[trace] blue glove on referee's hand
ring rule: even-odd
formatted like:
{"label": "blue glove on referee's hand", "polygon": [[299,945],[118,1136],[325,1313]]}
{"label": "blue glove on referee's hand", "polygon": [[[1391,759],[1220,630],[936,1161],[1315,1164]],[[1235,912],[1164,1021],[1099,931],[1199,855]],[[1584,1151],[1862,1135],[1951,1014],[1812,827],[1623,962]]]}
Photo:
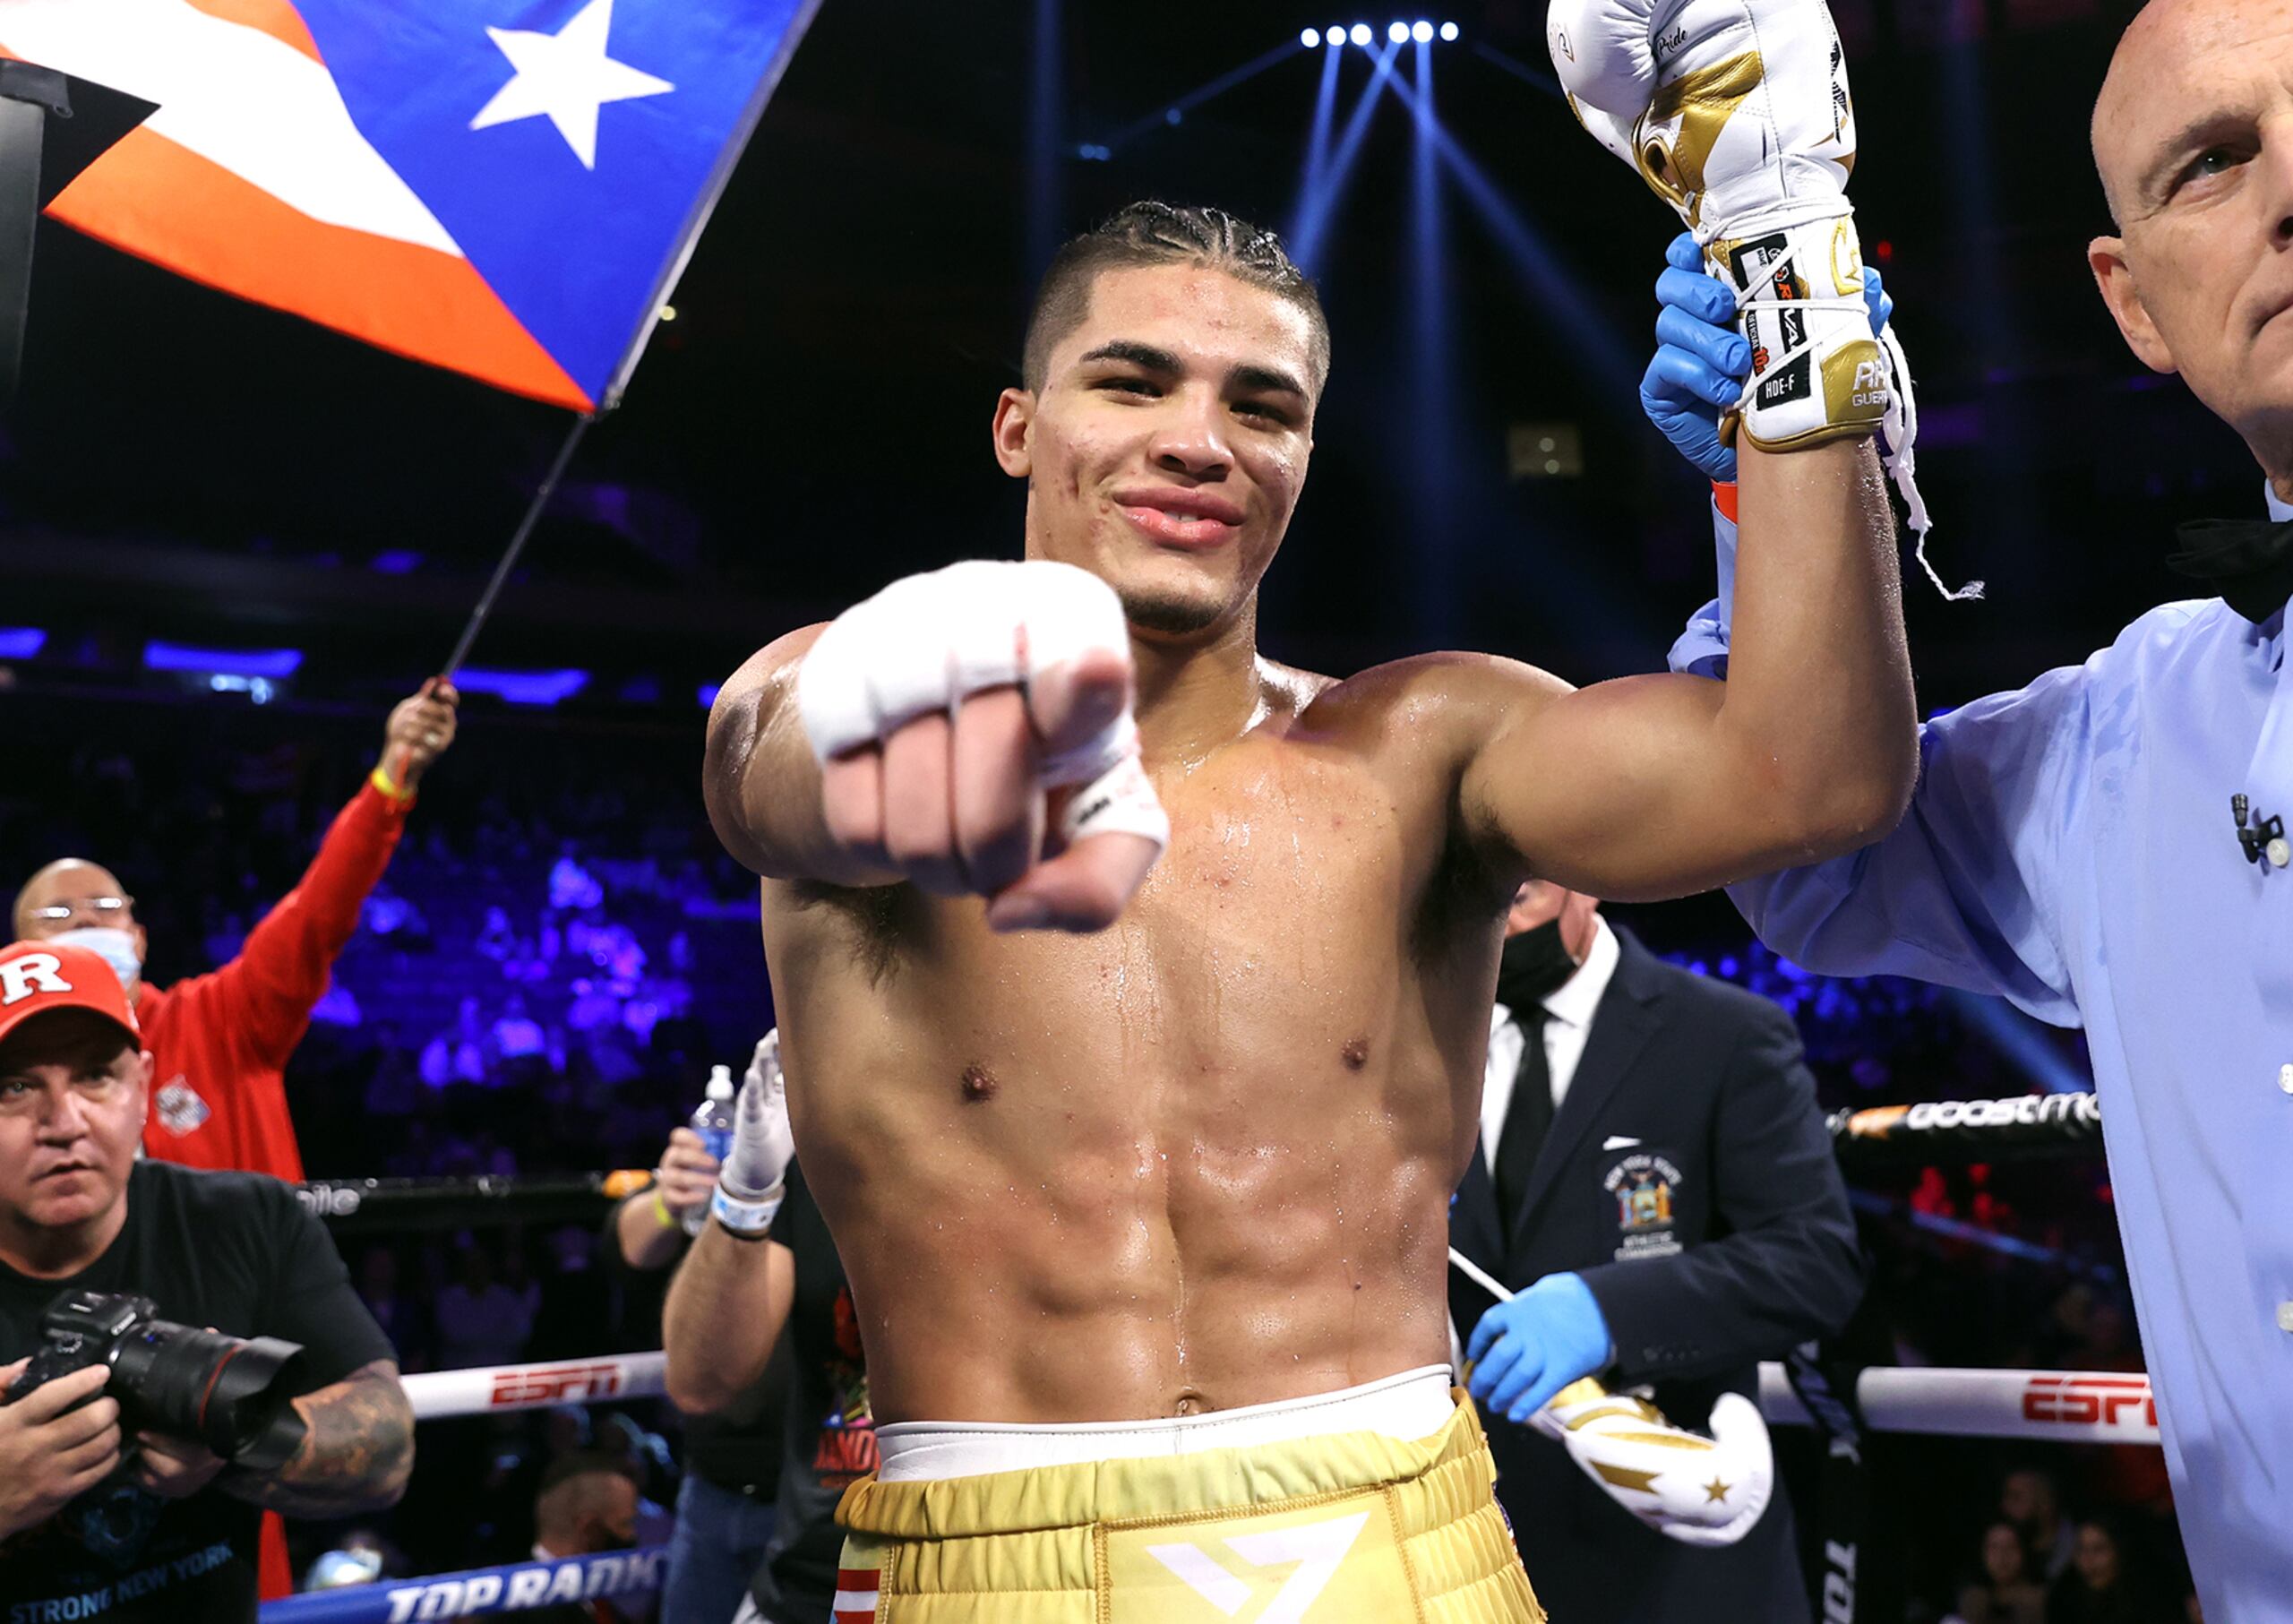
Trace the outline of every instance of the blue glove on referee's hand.
{"label": "blue glove on referee's hand", "polygon": [[1606,1368],[1611,1361],[1611,1337],[1603,1315],[1588,1285],[1574,1272],[1543,1276],[1509,1302],[1494,1305],[1475,1326],[1467,1349],[1470,1392],[1485,1413],[1501,1413],[1516,1423],[1524,1422],[1568,1384]]}
{"label": "blue glove on referee's hand", "polygon": [[[1692,234],[1682,233],[1667,246],[1667,267],[1655,284],[1660,309],[1655,329],[1659,345],[1641,383],[1641,398],[1645,415],[1692,464],[1714,481],[1730,482],[1737,477],[1736,452],[1719,439],[1719,419],[1735,406],[1751,370],[1751,347],[1731,327],[1738,307],[1732,288],[1705,271],[1703,253]],[[1875,336],[1885,326],[1893,307],[1876,267],[1864,267],[1864,293]]]}

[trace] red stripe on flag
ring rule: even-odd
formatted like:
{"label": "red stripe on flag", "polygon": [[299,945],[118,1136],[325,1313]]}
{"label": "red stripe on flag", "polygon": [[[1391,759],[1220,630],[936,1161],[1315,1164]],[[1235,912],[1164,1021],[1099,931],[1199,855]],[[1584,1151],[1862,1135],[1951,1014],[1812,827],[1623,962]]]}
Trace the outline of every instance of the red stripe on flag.
{"label": "red stripe on flag", "polygon": [[165,137],[145,128],[133,131],[65,189],[47,210],[52,216],[97,238],[224,292],[305,317],[397,354],[466,374],[498,388],[583,411],[593,404],[464,259],[434,249],[320,222]]}
{"label": "red stripe on flag", "polygon": [[838,1568],[837,1583],[838,1588],[858,1591],[877,1590],[880,1578],[880,1569],[853,1569]]}

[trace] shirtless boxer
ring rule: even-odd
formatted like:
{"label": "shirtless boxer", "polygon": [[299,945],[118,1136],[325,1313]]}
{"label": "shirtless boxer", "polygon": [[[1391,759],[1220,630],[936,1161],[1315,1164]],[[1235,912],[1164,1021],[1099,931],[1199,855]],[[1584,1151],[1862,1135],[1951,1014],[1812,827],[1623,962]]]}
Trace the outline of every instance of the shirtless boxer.
{"label": "shirtless boxer", "polygon": [[[1494,1505],[1477,1422],[1449,1389],[1445,1305],[1446,1207],[1474,1145],[1488,1011],[1507,902],[1527,873],[1609,898],[1655,899],[1851,846],[1893,823],[1909,793],[1913,718],[1887,504],[1862,421],[1838,421],[1787,456],[1744,451],[1736,657],[1728,683],[1652,675],[1576,690],[1533,667],[1481,655],[1430,654],[1337,680],[1275,665],[1256,649],[1257,591],[1303,485],[1329,345],[1315,294],[1270,237],[1221,213],[1138,204],[1061,251],[1037,297],[1022,383],[997,403],[994,454],[1028,489],[1025,558],[911,577],[837,620],[778,639],[727,681],[710,721],[706,794],[726,846],[764,877],[763,921],[794,1121],[809,1180],[847,1267],[865,1348],[883,1470],[847,1492],[845,1617],[1215,1620],[1279,1590],[1270,1618],[1514,1620],[1540,1618]],[[689,1270],[740,1267],[738,1153]],[[1045,817],[1069,838],[1044,861]]]}

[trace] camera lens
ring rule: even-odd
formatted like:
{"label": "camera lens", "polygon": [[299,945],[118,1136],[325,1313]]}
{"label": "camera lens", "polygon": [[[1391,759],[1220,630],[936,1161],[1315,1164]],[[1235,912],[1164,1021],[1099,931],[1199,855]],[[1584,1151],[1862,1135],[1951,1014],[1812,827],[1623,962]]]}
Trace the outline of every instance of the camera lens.
{"label": "camera lens", "polygon": [[201,1441],[211,1451],[228,1459],[259,1434],[290,1397],[303,1360],[300,1348],[268,1337],[251,1341],[158,1320],[147,1320],[119,1340],[113,1355],[114,1378],[108,1388],[142,1428]]}

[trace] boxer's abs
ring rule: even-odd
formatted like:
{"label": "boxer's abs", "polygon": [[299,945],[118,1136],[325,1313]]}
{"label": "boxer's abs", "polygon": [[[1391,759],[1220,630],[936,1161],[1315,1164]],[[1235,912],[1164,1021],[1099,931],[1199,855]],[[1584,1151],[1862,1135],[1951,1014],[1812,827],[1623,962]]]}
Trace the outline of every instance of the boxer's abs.
{"label": "boxer's abs", "polygon": [[1477,1113],[1487,984],[1475,968],[1429,981],[1409,954],[1387,889],[1384,922],[1365,932],[1322,919],[1192,918],[1181,927],[1152,896],[1098,937],[992,937],[976,924],[976,904],[940,904],[905,892],[873,920],[893,945],[870,952],[856,923],[820,909],[768,907],[768,938],[800,1155],[853,1282],[877,1419],[1054,1423],[1190,1413],[1323,1393],[1446,1360],[1446,1208]]}

